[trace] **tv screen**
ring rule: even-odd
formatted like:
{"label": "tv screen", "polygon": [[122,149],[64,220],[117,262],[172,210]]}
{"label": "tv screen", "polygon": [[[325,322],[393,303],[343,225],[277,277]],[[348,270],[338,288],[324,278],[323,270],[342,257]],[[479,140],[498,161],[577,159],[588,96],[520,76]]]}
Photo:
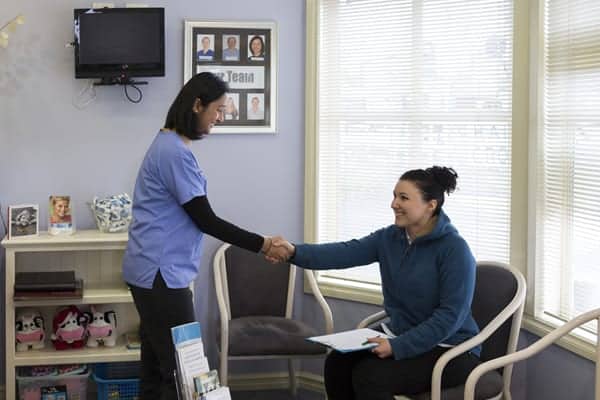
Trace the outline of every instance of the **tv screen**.
{"label": "tv screen", "polygon": [[74,9],[75,29],[75,78],[118,78],[125,79],[132,77],[164,76],[164,8],[105,8],[101,9]]}

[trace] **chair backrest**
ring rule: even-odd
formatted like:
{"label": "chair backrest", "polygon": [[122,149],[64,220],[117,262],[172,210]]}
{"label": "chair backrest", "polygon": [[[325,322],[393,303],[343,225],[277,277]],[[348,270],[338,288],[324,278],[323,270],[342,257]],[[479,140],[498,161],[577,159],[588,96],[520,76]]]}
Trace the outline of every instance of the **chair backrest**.
{"label": "chair backrest", "polygon": [[[516,276],[511,270],[500,264],[492,262],[478,262],[477,266],[475,290],[471,309],[474,318],[480,329],[482,329],[500,313],[514,298],[517,293],[519,287],[519,283]],[[508,349],[511,337],[512,325],[514,317],[520,319],[520,315],[513,314],[510,318],[505,321],[482,345],[482,350],[480,358],[483,362],[506,354]]]}
{"label": "chair backrest", "polygon": [[230,318],[237,318],[247,316],[270,316],[291,317],[291,311],[293,303],[293,289],[295,278],[295,267],[287,263],[272,264],[264,259],[263,255],[251,252],[229,244],[225,244],[220,248],[215,257],[222,257],[215,264],[215,269],[219,264],[224,292],[224,296],[229,306]]}

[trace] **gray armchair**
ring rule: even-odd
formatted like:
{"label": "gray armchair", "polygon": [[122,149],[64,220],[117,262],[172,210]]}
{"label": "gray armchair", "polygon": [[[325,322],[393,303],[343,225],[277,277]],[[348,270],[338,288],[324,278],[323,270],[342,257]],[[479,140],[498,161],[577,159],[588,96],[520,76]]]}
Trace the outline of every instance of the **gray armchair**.
{"label": "gray armchair", "polygon": [[220,315],[220,328],[218,332],[218,339],[220,355],[220,380],[224,386],[228,382],[228,360],[245,360],[288,359],[290,390],[295,396],[297,389],[297,381],[292,360],[296,358],[323,357],[327,354],[327,350],[319,345],[306,341],[306,337],[333,332],[333,323],[331,311],[316,283],[314,272],[310,270],[304,270],[305,277],[322,310],[325,322],[325,333],[319,332],[301,321],[292,318],[296,269],[294,265],[270,264],[262,256],[225,243],[216,252],[213,265],[215,286]]}
{"label": "gray armchair", "polygon": [[[478,262],[477,267],[475,291],[472,306],[472,314],[480,329],[479,334],[444,353],[436,363],[432,374],[431,393],[424,393],[409,397],[414,400],[463,400],[465,385],[445,389],[441,389],[442,374],[445,367],[453,358],[481,344],[482,348],[480,359],[484,362],[504,355],[513,353],[516,349],[521,322],[526,291],[526,285],[524,277],[517,269],[504,264],[493,262]],[[510,388],[512,369],[512,363],[489,372],[482,377],[474,393],[474,399],[479,400],[511,400]],[[387,317],[384,310],[368,317],[359,323],[358,328],[369,326]],[[397,399],[407,398],[398,396]]]}

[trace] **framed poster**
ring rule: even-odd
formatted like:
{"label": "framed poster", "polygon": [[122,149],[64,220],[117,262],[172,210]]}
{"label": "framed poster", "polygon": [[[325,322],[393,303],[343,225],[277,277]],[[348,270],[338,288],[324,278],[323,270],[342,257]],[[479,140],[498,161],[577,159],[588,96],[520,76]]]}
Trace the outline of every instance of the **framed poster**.
{"label": "framed poster", "polygon": [[199,21],[185,20],[184,57],[184,84],[194,75],[201,72],[208,71],[216,74],[229,84],[230,91],[227,95],[224,121],[212,129],[213,133],[276,133],[277,109],[277,27],[275,22],[245,22]]}

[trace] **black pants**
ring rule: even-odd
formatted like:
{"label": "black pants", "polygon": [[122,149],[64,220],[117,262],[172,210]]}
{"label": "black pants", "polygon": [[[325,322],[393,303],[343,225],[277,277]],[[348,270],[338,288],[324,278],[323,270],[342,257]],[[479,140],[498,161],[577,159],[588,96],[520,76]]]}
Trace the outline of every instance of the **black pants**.
{"label": "black pants", "polygon": [[[349,353],[331,352],[326,359],[324,375],[327,395],[329,400],[393,400],[393,395],[412,395],[429,391],[431,386],[431,375],[436,361],[448,349],[437,347],[431,351],[411,359],[397,360],[392,358],[380,359],[369,351],[364,351]],[[442,378],[442,387],[450,387],[464,384],[468,375],[479,363],[479,358],[470,354],[463,354],[452,360],[444,370]]]}
{"label": "black pants", "polygon": [[153,283],[152,289],[146,289],[130,285],[131,290],[136,307],[140,317],[141,365],[140,400],[177,400],[177,395],[173,373],[176,369],[175,352],[171,337],[170,327],[195,321],[192,293],[189,288],[171,289],[167,287],[159,271]]}

